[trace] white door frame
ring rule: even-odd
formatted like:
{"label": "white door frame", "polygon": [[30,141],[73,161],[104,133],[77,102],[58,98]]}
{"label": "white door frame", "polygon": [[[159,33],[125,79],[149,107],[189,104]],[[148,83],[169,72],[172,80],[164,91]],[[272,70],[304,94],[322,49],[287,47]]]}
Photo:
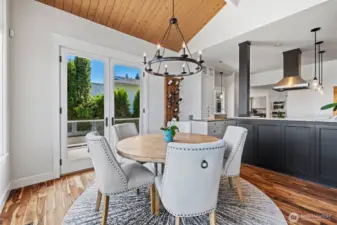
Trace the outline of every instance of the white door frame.
{"label": "white door frame", "polygon": [[67,99],[67,80],[68,76],[67,67],[67,58],[69,55],[96,60],[98,60],[104,63],[104,121],[104,133],[106,138],[109,139],[110,135],[109,116],[109,104],[111,101],[109,94],[110,87],[109,86],[109,58],[95,55],[72,49],[61,47],[61,54],[62,58],[61,67],[61,88],[60,92],[61,98],[61,107],[62,111],[61,115],[61,126],[60,124],[61,132],[61,160],[62,158],[61,174],[64,174],[82,170],[91,168],[93,167],[91,159],[89,158],[74,160],[68,160],[68,145],[67,138],[68,140],[67,129],[67,125],[68,121],[67,110],[68,108]]}
{"label": "white door frame", "polygon": [[[60,178],[60,154],[61,150],[60,121],[61,123],[60,110],[61,104],[60,99],[61,91],[60,93],[61,81],[60,82],[61,65],[59,59],[61,52],[61,47],[72,49],[79,49],[83,52],[87,52],[93,54],[103,56],[124,63],[130,63],[136,65],[141,68],[143,59],[141,56],[137,56],[113,49],[96,44],[91,43],[75,38],[63,36],[59,34],[54,33],[51,38],[52,40],[51,63],[51,71],[52,81],[54,85],[51,91],[53,94],[53,128],[51,134],[53,137],[53,151],[52,155],[53,169],[53,177],[49,177],[48,179]],[[148,115],[148,88],[149,77],[146,75],[141,77],[141,92],[140,109],[146,109],[145,113],[140,113],[142,128],[139,132],[144,133],[148,133],[149,120]]]}

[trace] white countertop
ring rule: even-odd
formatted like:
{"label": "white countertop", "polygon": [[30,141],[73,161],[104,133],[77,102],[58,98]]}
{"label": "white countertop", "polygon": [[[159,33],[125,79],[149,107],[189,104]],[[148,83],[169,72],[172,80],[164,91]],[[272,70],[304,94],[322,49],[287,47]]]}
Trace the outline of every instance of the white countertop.
{"label": "white countertop", "polygon": [[230,117],[226,119],[232,119],[255,120],[270,120],[287,121],[296,121],[319,122],[328,122],[337,123],[337,120],[327,119],[319,119],[299,118],[271,118],[253,117]]}

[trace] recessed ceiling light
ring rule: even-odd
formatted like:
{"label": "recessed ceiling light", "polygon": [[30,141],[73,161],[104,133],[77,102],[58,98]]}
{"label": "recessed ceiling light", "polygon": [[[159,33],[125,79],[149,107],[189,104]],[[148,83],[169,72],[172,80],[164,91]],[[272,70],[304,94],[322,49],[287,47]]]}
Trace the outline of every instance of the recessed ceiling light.
{"label": "recessed ceiling light", "polygon": [[219,61],[219,63],[223,63],[223,61]]}

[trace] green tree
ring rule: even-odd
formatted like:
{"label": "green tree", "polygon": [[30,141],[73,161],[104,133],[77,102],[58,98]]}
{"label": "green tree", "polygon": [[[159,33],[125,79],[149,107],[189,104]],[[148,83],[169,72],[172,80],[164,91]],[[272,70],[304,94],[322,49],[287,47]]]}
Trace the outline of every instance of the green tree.
{"label": "green tree", "polygon": [[137,118],[139,117],[140,109],[140,89],[138,89],[135,95],[133,103],[133,117]]}
{"label": "green tree", "polygon": [[68,65],[68,120],[81,119],[85,119],[88,115],[88,110],[80,110],[81,106],[87,105],[90,99],[90,92],[91,86],[90,77],[91,73],[90,60],[85,58],[75,57],[74,60],[69,60]]}
{"label": "green tree", "polygon": [[136,80],[140,80],[140,77],[138,72],[135,77]]}
{"label": "green tree", "polygon": [[76,81],[76,68],[75,64],[73,60],[70,60],[67,65],[67,81],[68,87],[67,85],[68,99],[68,119],[74,119],[76,116],[75,107],[77,107],[78,106],[76,102],[76,86],[77,88]]}
{"label": "green tree", "polygon": [[115,117],[118,118],[124,118],[131,117],[130,109],[130,105],[127,91],[123,88],[118,88],[114,90],[115,111]]}
{"label": "green tree", "polygon": [[88,102],[80,104],[80,105],[74,108],[76,118],[85,119],[100,119],[104,118],[104,95],[102,94],[94,96],[90,96]]}

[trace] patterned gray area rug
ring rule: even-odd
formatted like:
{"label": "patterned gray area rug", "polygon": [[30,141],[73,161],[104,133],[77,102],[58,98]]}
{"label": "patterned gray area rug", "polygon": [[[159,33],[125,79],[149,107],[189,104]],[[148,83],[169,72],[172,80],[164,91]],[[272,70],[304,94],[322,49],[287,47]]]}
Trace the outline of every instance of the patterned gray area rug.
{"label": "patterned gray area rug", "polygon": [[[250,225],[286,225],[287,223],[279,208],[273,202],[273,201],[257,188],[245,180],[241,179],[244,198],[244,204],[239,201],[235,190],[229,187],[227,179],[222,179],[220,189],[216,214],[217,225],[227,225],[231,224]],[[145,187],[138,196],[134,190],[117,196],[111,196],[109,209],[108,224],[115,225],[175,225],[174,217],[167,212],[161,204],[159,218],[151,214],[150,207],[149,192]],[[63,225],[99,225],[101,221],[102,205],[100,212],[95,212],[95,206],[97,194],[97,189],[95,185],[92,185],[76,200],[67,213],[63,221]],[[209,219],[208,215],[190,218],[182,218],[181,224],[186,225],[209,225]]]}

